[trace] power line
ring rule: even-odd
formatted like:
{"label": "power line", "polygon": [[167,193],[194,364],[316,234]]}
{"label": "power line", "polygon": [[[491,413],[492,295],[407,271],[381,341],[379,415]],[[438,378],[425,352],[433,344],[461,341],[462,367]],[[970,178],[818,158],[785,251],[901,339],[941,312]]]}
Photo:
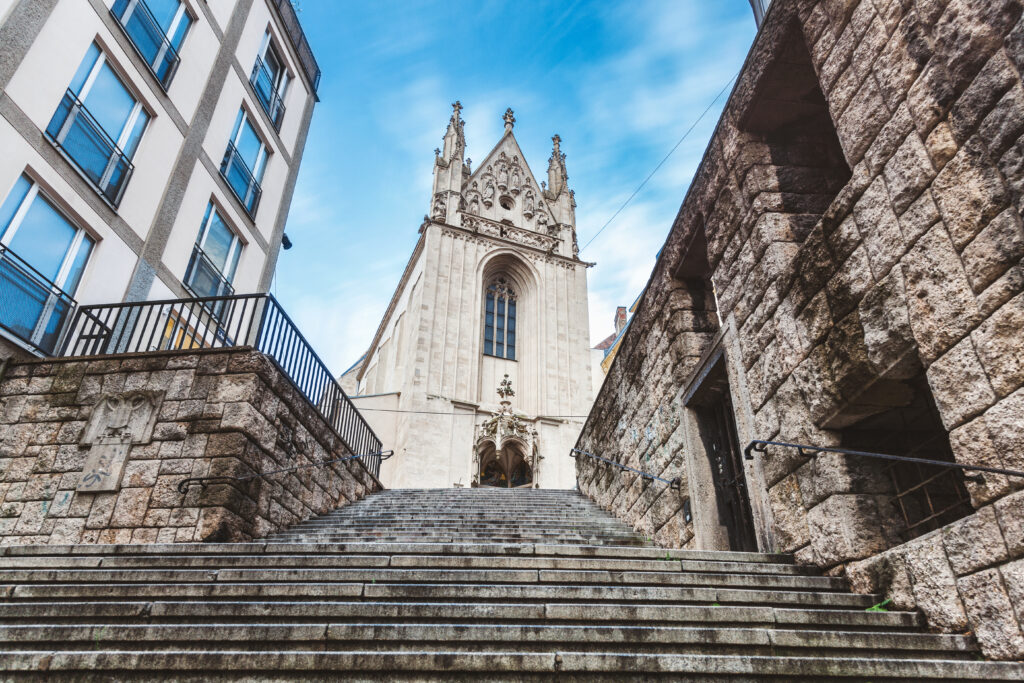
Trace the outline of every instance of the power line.
{"label": "power line", "polygon": [[[365,408],[356,406],[360,412],[384,412],[399,413],[454,416],[479,416],[479,413],[462,413],[434,411],[422,411],[395,409],[373,408]],[[571,418],[584,419],[588,417],[587,415],[540,415],[539,418],[558,418],[569,419]],[[360,398],[357,396],[352,398]]]}
{"label": "power line", "polygon": [[626,207],[665,163],[717,102],[739,75],[738,71],[723,87],[711,102],[666,155],[598,231],[584,245],[580,250],[581,252],[587,248],[612,222]]}

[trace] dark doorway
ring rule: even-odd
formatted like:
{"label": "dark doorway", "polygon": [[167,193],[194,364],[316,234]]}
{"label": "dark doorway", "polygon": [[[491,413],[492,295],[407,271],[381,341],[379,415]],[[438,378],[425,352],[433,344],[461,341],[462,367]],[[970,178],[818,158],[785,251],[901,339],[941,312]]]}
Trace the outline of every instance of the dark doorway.
{"label": "dark doorway", "polygon": [[720,522],[727,530],[730,549],[736,551],[757,551],[757,543],[740,447],[723,355],[719,354],[717,359],[712,361],[710,369],[700,380],[687,404],[695,412],[700,437],[710,466]]}

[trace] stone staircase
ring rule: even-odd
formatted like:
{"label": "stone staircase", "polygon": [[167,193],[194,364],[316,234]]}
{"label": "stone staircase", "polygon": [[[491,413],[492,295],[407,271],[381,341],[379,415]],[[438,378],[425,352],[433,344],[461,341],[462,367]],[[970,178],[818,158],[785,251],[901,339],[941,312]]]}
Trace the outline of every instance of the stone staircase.
{"label": "stone staircase", "polygon": [[633,680],[756,681],[1022,680],[1024,665],[981,661],[969,636],[925,634],[919,614],[867,610],[880,598],[849,593],[843,581],[794,564],[789,556],[748,553],[672,551],[651,547],[577,494],[557,491],[411,490],[385,492],[261,542],[240,544],[26,546],[3,548],[0,564],[0,680],[423,680],[580,681]]}

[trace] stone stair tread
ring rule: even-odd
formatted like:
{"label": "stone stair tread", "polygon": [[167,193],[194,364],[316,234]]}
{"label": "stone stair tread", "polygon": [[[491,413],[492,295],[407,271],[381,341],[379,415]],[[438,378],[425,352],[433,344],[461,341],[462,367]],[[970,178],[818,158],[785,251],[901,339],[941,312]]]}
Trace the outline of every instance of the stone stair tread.
{"label": "stone stair tread", "polygon": [[844,579],[824,576],[784,554],[661,549],[574,491],[442,490],[386,491],[253,543],[43,546],[0,547],[0,678],[110,678],[206,680],[322,680],[346,673],[367,680],[534,680],[530,677],[589,682],[633,678],[681,680],[1021,680],[1022,665],[974,661],[979,652],[972,636],[927,634],[919,612],[865,611],[882,597],[851,593]]}
{"label": "stone stair tread", "polygon": [[237,651],[196,652],[188,650],[170,651],[117,651],[85,652],[59,651],[15,651],[0,660],[0,670],[32,672],[42,670],[52,673],[68,670],[115,671],[216,671],[249,672],[272,671],[339,671],[547,672],[552,673],[589,672],[660,673],[713,675],[826,676],[840,678],[919,679],[927,677],[967,680],[1020,680],[1024,670],[1020,664],[939,660],[748,656],[740,655],[704,655],[629,654],[558,651],[541,653],[508,651],[483,653],[412,651],[403,652]]}

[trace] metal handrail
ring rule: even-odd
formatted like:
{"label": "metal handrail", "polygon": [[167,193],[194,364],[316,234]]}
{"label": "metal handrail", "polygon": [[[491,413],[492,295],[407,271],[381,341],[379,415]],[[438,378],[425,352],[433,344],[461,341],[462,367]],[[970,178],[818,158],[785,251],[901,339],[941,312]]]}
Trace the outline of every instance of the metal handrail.
{"label": "metal handrail", "polygon": [[275,130],[280,131],[281,125],[286,109],[280,93],[275,89],[273,80],[270,76],[269,72],[263,59],[257,56],[253,71],[250,78],[250,82],[259,102],[273,123]]}
{"label": "metal handrail", "polygon": [[199,477],[190,477],[183,480],[177,486],[178,492],[184,494],[192,486],[199,486],[204,488],[209,485],[248,481],[258,479],[262,479],[273,475],[297,471],[297,470],[323,466],[369,457],[376,458],[376,471],[370,470],[376,478],[379,474],[379,466],[380,462],[389,458],[393,455],[393,451],[388,450],[342,457],[330,460],[315,462],[256,474],[241,476],[234,476],[222,475]]}
{"label": "metal handrail", "polygon": [[670,489],[675,490],[681,490],[682,479],[679,477],[670,480],[633,468],[603,457],[575,448],[571,449],[570,457],[577,458],[577,454],[581,454],[617,468],[620,471],[630,471],[640,475],[644,478],[668,484]]}
{"label": "metal handrail", "polygon": [[104,355],[173,350],[250,347],[264,354],[323,418],[351,453],[372,453],[381,449],[381,441],[345,393],[338,382],[271,294],[249,294],[229,296],[130,302],[79,307],[68,330],[60,355],[69,356]]}
{"label": "metal handrail", "polygon": [[[847,449],[761,440],[753,440],[744,448],[744,455],[747,460],[754,460],[753,452],[765,453],[770,446],[796,449],[801,456],[808,457],[814,457],[823,452],[893,461],[914,463],[961,470],[965,472],[969,471],[984,472],[1024,478],[1024,471],[980,465],[973,465],[951,462]],[[981,484],[985,481],[981,474],[969,475],[965,474],[964,479]]]}
{"label": "metal handrail", "polygon": [[[261,185],[237,149],[233,142],[228,143],[220,169],[220,173],[248,213],[251,217],[255,215],[262,193]],[[231,179],[230,175],[233,168],[240,170],[247,189],[244,194],[240,194]]]}
{"label": "metal handrail", "polygon": [[[180,57],[172,42],[156,19],[145,0],[139,0],[133,9],[129,23],[139,12],[142,19],[140,23],[149,37],[159,44],[153,57],[148,57],[127,24],[122,19],[130,0],[118,0],[110,11],[121,28],[129,38],[133,46],[145,62],[162,87],[166,90],[174,76],[180,63]],[[164,76],[159,75],[160,68],[157,63],[161,54],[165,56],[160,61],[169,65]]]}

